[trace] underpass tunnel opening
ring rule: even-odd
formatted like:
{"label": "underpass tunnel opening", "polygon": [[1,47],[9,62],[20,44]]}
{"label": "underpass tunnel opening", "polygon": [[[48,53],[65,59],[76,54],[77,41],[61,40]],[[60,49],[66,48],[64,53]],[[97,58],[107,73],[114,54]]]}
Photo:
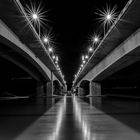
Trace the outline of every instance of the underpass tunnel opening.
{"label": "underpass tunnel opening", "polygon": [[80,93],[79,91],[80,95],[81,96],[85,96],[89,94],[90,90],[90,81],[86,80],[83,80],[80,84],[79,89],[80,87]]}
{"label": "underpass tunnel opening", "polygon": [[24,96],[31,95],[35,93],[36,93],[36,91],[37,81],[34,79],[28,74],[20,68],[14,64],[7,60],[1,57],[0,58],[0,62],[1,66],[0,71],[0,96]]}
{"label": "underpass tunnel opening", "polygon": [[[1,64],[0,73],[0,97],[4,97],[25,96],[35,96],[38,94],[37,91],[39,83],[44,83],[45,77],[44,79],[40,72],[40,75],[39,72],[35,66],[34,66],[20,54],[18,53],[13,49],[4,44],[0,43],[0,66]],[[32,75],[36,75],[36,79],[35,76]]]}
{"label": "underpass tunnel opening", "polygon": [[61,95],[62,94],[62,90],[63,88],[60,84],[58,80],[54,80],[53,83],[53,94],[56,95]]}
{"label": "underpass tunnel opening", "polygon": [[133,64],[122,69],[108,77],[101,82],[102,88],[102,94],[107,95],[111,95],[128,96],[139,96],[140,98],[140,61],[138,61],[134,63]]}

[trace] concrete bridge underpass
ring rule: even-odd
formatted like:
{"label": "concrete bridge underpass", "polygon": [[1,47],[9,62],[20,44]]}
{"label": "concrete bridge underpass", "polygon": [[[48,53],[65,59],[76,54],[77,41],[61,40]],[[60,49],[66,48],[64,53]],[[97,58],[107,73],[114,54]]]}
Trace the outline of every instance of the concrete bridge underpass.
{"label": "concrete bridge underpass", "polygon": [[61,95],[65,85],[62,78],[58,72],[51,58],[43,47],[45,47],[39,41],[38,37],[36,33],[27,23],[23,17],[20,9],[14,2],[7,0],[2,0],[0,7],[0,18],[1,16],[0,23],[0,60],[1,64],[0,75],[0,96],[36,96],[51,96],[54,94]]}
{"label": "concrete bridge underpass", "polygon": [[[140,67],[140,23],[139,12],[140,2],[139,0],[135,0],[133,1],[129,1],[128,3],[123,10],[120,15],[116,22],[114,23],[106,35],[102,40],[94,51],[93,55],[91,57],[88,62],[84,67],[82,71],[78,77],[74,80],[73,87],[79,87],[79,91],[84,91],[84,88],[81,89],[81,84],[85,81],[89,81],[89,96],[96,96],[107,95],[116,96],[114,95],[123,96],[139,96],[140,88],[140,73],[139,75]],[[87,95],[86,93],[82,93],[82,94]]]}

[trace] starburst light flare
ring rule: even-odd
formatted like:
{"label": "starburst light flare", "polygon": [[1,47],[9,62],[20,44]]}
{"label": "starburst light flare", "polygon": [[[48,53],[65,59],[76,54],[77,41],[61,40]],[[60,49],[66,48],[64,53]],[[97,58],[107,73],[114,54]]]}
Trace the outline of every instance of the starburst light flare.
{"label": "starburst light flare", "polygon": [[25,10],[30,21],[33,25],[34,27],[38,28],[38,33],[40,37],[40,25],[41,27],[43,23],[44,25],[44,21],[46,21],[45,16],[46,11],[43,11],[43,8],[41,8],[41,2],[37,7],[35,3],[34,4],[32,3],[30,4],[31,6],[26,5],[26,6]]}
{"label": "starburst light flare", "polygon": [[94,35],[92,39],[93,43],[94,45],[94,43],[98,43],[100,40],[100,39],[99,35]]}
{"label": "starburst light flare", "polygon": [[44,36],[43,39],[44,43],[49,43],[49,38],[46,36]]}
{"label": "starburst light flare", "polygon": [[104,28],[104,35],[106,31],[105,32],[106,28],[107,28],[111,25],[113,24],[117,17],[118,13],[116,11],[117,7],[115,6],[112,8],[111,6],[107,5],[105,9],[101,10],[97,10],[100,11],[95,13],[101,17],[98,18],[101,23],[103,24]]}
{"label": "starburst light flare", "polygon": [[37,22],[40,26],[43,22],[44,25],[44,21],[47,19],[45,19],[45,15],[46,11],[43,11],[43,8],[41,8],[41,2],[37,7],[36,4],[31,4],[33,3],[30,4],[31,6],[26,5],[26,8],[25,9],[27,13],[28,17],[32,23],[36,26],[39,26],[35,23]]}

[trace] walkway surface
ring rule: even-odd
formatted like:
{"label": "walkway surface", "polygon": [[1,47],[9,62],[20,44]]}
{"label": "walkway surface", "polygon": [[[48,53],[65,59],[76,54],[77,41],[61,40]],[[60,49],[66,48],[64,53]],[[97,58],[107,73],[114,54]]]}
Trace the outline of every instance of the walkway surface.
{"label": "walkway surface", "polygon": [[[133,125],[136,126],[137,125],[133,123],[138,123],[138,127],[140,128],[139,121],[134,121],[134,118],[140,120],[140,114],[135,112],[136,110],[133,110],[134,112],[127,112],[131,110],[124,108],[122,110],[121,105],[122,104],[115,104],[117,105],[116,110],[112,110],[111,112],[106,113],[100,108],[96,106],[96,107],[92,104],[90,104],[75,96],[64,96],[51,107],[50,109],[43,113],[37,114],[35,115],[32,111],[33,116],[29,116],[21,115],[17,116],[17,122],[22,118],[22,124],[27,123],[26,120],[28,118],[32,119],[36,116],[37,118],[31,123],[22,131],[15,137],[10,137],[12,136],[12,132],[10,133],[7,129],[7,135],[3,133],[1,133],[2,131],[0,130],[0,139],[5,140],[126,140],[139,140],[140,136],[139,129],[135,129],[132,127]],[[124,122],[118,119],[120,116],[128,121],[129,122],[124,124],[125,120]],[[15,124],[15,126],[10,130],[9,131],[14,131],[14,129],[17,129],[18,125],[19,124]],[[1,114],[0,117],[0,121],[6,117]],[[8,117],[8,121],[9,123],[12,118],[12,116],[5,116]],[[133,120],[132,121],[132,126],[127,125],[130,123],[129,120]],[[95,102],[92,100],[88,99],[91,101],[89,102]],[[98,105],[100,101],[101,100],[98,100]],[[29,114],[29,112],[26,113]],[[125,110],[126,112],[123,111]]]}

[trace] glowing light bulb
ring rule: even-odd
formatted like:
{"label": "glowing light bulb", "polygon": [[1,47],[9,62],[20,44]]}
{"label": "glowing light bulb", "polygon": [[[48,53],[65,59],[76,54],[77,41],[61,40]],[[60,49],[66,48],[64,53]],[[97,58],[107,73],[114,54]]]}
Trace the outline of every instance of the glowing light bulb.
{"label": "glowing light bulb", "polygon": [[50,46],[48,50],[50,51],[48,52],[53,52],[53,50]]}
{"label": "glowing light bulb", "polygon": [[35,13],[33,13],[32,16],[33,19],[36,20],[38,19],[38,15]]}
{"label": "glowing light bulb", "polygon": [[43,40],[45,43],[48,43],[49,41],[48,37],[44,37]]}
{"label": "glowing light bulb", "polygon": [[91,46],[89,49],[89,52],[92,52],[93,50],[93,48]]}

